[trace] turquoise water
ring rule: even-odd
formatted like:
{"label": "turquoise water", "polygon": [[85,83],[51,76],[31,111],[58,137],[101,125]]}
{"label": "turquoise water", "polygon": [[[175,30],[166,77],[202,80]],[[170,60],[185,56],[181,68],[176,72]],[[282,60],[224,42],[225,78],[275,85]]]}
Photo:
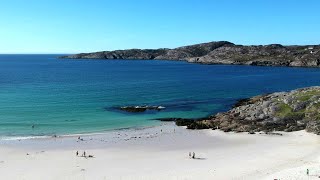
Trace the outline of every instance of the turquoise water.
{"label": "turquoise water", "polygon": [[[216,112],[228,110],[237,99],[265,93],[287,90],[320,84],[320,69],[308,68],[264,67],[216,65],[204,65],[173,61],[134,61],[68,60],[62,60],[56,59],[57,55],[0,55],[0,136],[34,136],[60,134],[89,133],[115,129],[155,125],[160,123],[152,119],[164,117],[202,117]],[[133,114],[117,111],[114,107],[126,105],[161,105],[167,107],[164,111]]]}

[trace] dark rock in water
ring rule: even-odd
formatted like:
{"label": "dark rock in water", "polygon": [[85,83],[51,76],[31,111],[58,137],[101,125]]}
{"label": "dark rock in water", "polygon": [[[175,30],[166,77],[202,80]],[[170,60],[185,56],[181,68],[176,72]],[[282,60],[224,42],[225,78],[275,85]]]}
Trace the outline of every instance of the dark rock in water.
{"label": "dark rock in water", "polygon": [[153,110],[160,111],[165,109],[165,107],[161,106],[122,106],[124,107],[120,107],[119,110],[125,111],[128,112],[132,112],[136,113],[140,112],[144,112],[148,110]]}
{"label": "dark rock in water", "polygon": [[168,121],[175,122],[177,126],[188,126],[192,124],[192,123],[196,121],[195,119],[181,118],[158,118],[153,120],[165,121],[170,122]]}
{"label": "dark rock in water", "polygon": [[250,98],[246,98],[238,100],[233,106],[233,108],[246,105],[253,104],[258,101],[262,99],[268,95],[269,94],[257,96]]}
{"label": "dark rock in water", "polygon": [[174,123],[178,126],[187,126],[187,129],[206,129],[211,128],[205,124],[198,123],[198,121],[200,121],[204,119],[207,119],[205,118],[190,119],[186,118],[159,118],[154,120],[167,121],[171,121],[176,122]]}
{"label": "dark rock in water", "polygon": [[67,122],[73,122],[78,120],[73,119],[64,120]]}
{"label": "dark rock in water", "polygon": [[179,126],[187,126],[188,127],[196,121],[192,119],[179,119],[175,121],[176,125]]}
{"label": "dark rock in water", "polygon": [[240,106],[249,104],[250,98],[243,98],[245,99],[241,99],[236,102],[233,106],[234,107],[239,107]]}

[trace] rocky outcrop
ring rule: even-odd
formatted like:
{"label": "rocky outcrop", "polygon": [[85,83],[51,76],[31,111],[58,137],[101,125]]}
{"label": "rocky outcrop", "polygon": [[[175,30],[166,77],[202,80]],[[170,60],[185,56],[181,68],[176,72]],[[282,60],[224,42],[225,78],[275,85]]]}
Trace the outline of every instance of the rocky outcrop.
{"label": "rocky outcrop", "polygon": [[312,67],[320,67],[320,45],[292,46],[284,46],[277,44],[248,46],[238,45],[225,41],[218,41],[216,42],[212,42],[181,47],[173,49],[132,49],[126,50],[106,51],[90,53],[85,53],[61,57],[61,58],[76,59],[127,59],[132,60],[136,59],[143,60],[182,60],[195,63],[214,64],[231,64],[244,65],[267,66],[289,66]]}
{"label": "rocky outcrop", "polygon": [[258,96],[239,101],[231,110],[223,113],[219,113],[215,115],[199,121],[190,121],[184,124],[190,129],[196,129],[206,127],[216,129],[220,129],[226,132],[232,131],[237,132],[248,132],[252,133],[262,131],[268,132],[277,131],[284,131],[288,132],[301,130],[305,129],[309,132],[320,134],[320,87],[311,87],[307,88],[299,89],[288,92],[282,92]]}
{"label": "rocky outcrop", "polygon": [[165,109],[165,107],[161,106],[125,106],[121,107],[118,107],[120,108],[118,109],[123,111],[135,113],[140,112],[144,112],[148,110],[154,110],[159,111]]}

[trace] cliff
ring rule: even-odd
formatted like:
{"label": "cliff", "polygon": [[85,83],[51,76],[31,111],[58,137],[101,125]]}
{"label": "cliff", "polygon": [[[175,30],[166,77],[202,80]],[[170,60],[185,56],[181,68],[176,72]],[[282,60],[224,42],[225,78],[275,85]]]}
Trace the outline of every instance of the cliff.
{"label": "cliff", "polygon": [[320,45],[311,45],[299,46],[295,45],[291,46],[284,46],[279,44],[263,45],[254,45],[250,46],[238,45],[225,41],[218,41],[216,42],[212,42],[180,47],[173,49],[132,49],[126,50],[106,51],[90,53],[84,53],[60,57],[64,59],[127,59],[132,60],[136,59],[143,60],[182,60],[194,63],[215,64],[230,64],[247,65],[270,66],[289,66],[312,67],[320,67]]}

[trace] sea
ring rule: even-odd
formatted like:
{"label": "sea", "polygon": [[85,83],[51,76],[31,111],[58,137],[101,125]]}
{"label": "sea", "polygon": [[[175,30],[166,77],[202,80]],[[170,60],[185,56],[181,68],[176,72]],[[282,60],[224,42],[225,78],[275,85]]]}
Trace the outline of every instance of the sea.
{"label": "sea", "polygon": [[[237,100],[257,95],[281,91],[286,91],[303,87],[320,85],[320,69],[316,68],[270,67],[235,65],[209,65],[188,63],[183,61],[147,60],[81,60],[59,59],[59,55],[0,55],[0,139],[11,137],[39,137],[43,136],[99,133],[117,129],[134,128],[140,128],[159,125],[161,122],[155,119],[164,118],[202,118],[219,112],[228,111]],[[118,107],[127,106],[162,106],[166,108],[160,111],[149,111],[134,113],[121,111]]]}

